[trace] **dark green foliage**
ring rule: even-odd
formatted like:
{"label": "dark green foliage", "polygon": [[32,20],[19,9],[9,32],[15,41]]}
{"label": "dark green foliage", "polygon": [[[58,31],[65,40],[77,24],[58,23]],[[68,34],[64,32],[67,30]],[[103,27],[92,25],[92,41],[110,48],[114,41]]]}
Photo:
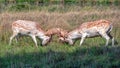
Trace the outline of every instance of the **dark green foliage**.
{"label": "dark green foliage", "polygon": [[[61,5],[63,9],[63,5],[66,9],[67,7],[66,6],[74,5],[83,6],[107,6],[114,5],[119,6],[120,1],[118,0],[113,0],[115,1],[109,0],[62,0],[64,1],[58,0],[50,0],[52,1],[48,0],[0,0],[0,5],[1,11],[9,10],[10,11],[17,11],[26,10],[30,10],[39,9],[37,8],[41,9],[42,6],[56,5],[60,5],[61,8]],[[57,10],[56,7],[51,7],[49,11],[52,11]]]}
{"label": "dark green foliage", "polygon": [[[12,68],[10,67],[14,68],[12,67],[19,68],[24,68],[28,67],[26,68],[32,67],[32,68],[36,67],[43,68],[87,68],[85,67],[90,68],[112,68],[114,67],[119,68],[120,64],[120,60],[119,56],[120,58],[119,52],[120,54],[120,49],[119,45],[118,47],[110,47],[112,46],[108,47],[101,46],[97,47],[99,46],[93,46],[88,48],[87,46],[87,48],[83,46],[82,48],[77,46],[72,47],[68,46],[65,48],[64,48],[64,44],[63,46],[58,46],[56,49],[60,49],[58,48],[61,47],[63,47],[64,50],[66,50],[66,48],[69,48],[68,51],[64,52],[60,51],[55,51],[55,49],[48,49],[50,48],[50,46],[44,47],[39,47],[38,49],[28,46],[27,48],[26,46],[18,48],[19,50],[15,49],[14,51],[15,46],[14,46],[6,51],[8,51],[8,53],[7,53],[3,56],[2,54],[0,57],[0,61],[3,63],[0,63],[0,67],[7,68],[5,67]],[[73,49],[71,48],[76,48],[75,51],[72,52],[71,53],[69,49]],[[18,51],[20,52],[18,53],[16,53],[15,50]],[[58,45],[52,45],[52,47],[56,46]]]}
{"label": "dark green foliage", "polygon": [[27,10],[33,9],[33,8],[30,4],[26,3],[18,3],[20,4],[16,4],[9,6],[10,7],[6,10],[12,11],[16,11]]}

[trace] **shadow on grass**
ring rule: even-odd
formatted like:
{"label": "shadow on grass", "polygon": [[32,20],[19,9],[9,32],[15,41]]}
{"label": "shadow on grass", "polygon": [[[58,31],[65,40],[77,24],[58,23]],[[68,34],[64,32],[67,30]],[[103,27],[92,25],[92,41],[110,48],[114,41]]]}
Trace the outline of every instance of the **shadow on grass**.
{"label": "shadow on grass", "polygon": [[16,54],[6,53],[6,55],[2,57],[0,57],[0,68],[119,68],[120,66],[120,46],[113,47],[109,46],[108,47],[100,46],[93,46],[91,47],[87,47],[89,48],[83,47],[77,47],[75,51],[73,52],[67,52],[55,51],[51,49],[50,49],[45,52],[44,52],[41,50],[34,52],[27,53],[23,51],[22,53],[18,54]]}

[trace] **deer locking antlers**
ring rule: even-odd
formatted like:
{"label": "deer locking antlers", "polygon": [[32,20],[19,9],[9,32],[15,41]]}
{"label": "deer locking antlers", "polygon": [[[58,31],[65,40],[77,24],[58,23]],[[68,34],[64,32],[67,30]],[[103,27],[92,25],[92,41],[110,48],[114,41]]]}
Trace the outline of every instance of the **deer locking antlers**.
{"label": "deer locking antlers", "polygon": [[32,37],[33,40],[36,46],[37,47],[38,47],[37,43],[36,36],[42,40],[42,45],[46,45],[51,39],[52,36],[56,34],[57,35],[58,35],[60,41],[70,43],[68,44],[72,45],[74,44],[76,39],[81,39],[80,44],[81,46],[82,44],[85,39],[85,38],[90,37],[102,36],[102,37],[106,39],[106,43],[105,46],[107,46],[109,42],[109,39],[113,40],[112,41],[112,46],[114,46],[114,37],[110,35],[110,33],[113,27],[112,23],[108,22],[110,21],[104,20],[99,20],[91,22],[87,22],[82,24],[77,28],[69,32],[63,29],[59,28],[54,28],[50,29],[47,31],[46,32],[42,30],[39,24],[35,22],[23,20],[18,20],[12,23],[12,28],[13,34],[10,38],[9,45],[11,45],[11,42],[13,38],[17,38],[18,34],[27,35],[31,37]]}

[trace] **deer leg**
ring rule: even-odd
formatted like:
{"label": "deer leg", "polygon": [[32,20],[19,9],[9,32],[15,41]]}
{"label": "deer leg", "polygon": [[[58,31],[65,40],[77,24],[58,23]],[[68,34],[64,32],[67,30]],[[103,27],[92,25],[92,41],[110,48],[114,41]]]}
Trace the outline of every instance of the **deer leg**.
{"label": "deer leg", "polygon": [[102,35],[102,37],[106,39],[106,43],[105,46],[108,46],[109,41],[110,37],[105,33],[100,34]]}
{"label": "deer leg", "polygon": [[13,38],[14,38],[19,34],[14,32],[12,36],[10,38],[9,44],[10,46]]}
{"label": "deer leg", "polygon": [[81,46],[86,37],[86,35],[83,35],[80,42],[80,46]]}
{"label": "deer leg", "polygon": [[111,40],[112,38],[112,46],[114,46],[114,37],[109,34],[111,33],[108,33],[108,35],[110,38]]}
{"label": "deer leg", "polygon": [[112,46],[114,46],[114,36],[112,39]]}
{"label": "deer leg", "polygon": [[33,35],[31,35],[32,38],[36,46],[37,47],[38,47],[36,37]]}
{"label": "deer leg", "polygon": [[19,34],[16,36],[15,37],[16,43],[18,43]]}

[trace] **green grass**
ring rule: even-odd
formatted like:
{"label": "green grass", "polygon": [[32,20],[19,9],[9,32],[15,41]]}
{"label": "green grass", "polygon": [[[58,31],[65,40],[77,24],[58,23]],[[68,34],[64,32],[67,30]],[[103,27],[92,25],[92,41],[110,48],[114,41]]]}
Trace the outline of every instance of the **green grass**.
{"label": "green grass", "polygon": [[[120,67],[120,54],[119,56],[120,50],[120,46],[118,45],[114,47],[113,47],[110,45],[107,47],[104,46],[105,42],[106,41],[98,42],[104,39],[98,38],[94,38],[96,39],[86,39],[82,46],[79,46],[79,42],[78,40],[74,46],[67,45],[69,44],[64,44],[55,42],[51,42],[48,46],[40,46],[40,44],[38,48],[37,49],[34,45],[32,46],[29,44],[33,43],[32,40],[29,42],[32,42],[27,45],[16,45],[19,43],[13,43],[15,44],[10,46],[6,43],[1,43],[0,48],[0,67],[3,68],[105,68],[103,67],[107,68]],[[93,43],[96,42],[96,44]]]}

